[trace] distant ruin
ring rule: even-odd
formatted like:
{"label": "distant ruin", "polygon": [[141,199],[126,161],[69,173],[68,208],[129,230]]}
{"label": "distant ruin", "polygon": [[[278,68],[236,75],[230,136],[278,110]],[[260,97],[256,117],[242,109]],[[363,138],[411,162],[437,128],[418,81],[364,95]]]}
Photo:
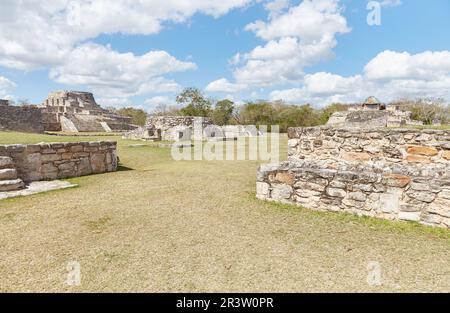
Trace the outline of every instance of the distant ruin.
{"label": "distant ruin", "polygon": [[9,100],[0,100],[0,130],[26,132],[41,133],[45,131],[82,132],[122,132],[131,130],[138,127],[131,124],[131,118],[127,116],[123,116],[102,108],[101,106],[97,104],[92,93],[76,91],[58,91],[50,94],[46,100],[40,105],[29,105],[17,106],[9,105]]}
{"label": "distant ruin", "polygon": [[348,111],[336,112],[332,115],[327,123],[327,125],[335,127],[358,127],[362,128],[381,127],[393,127],[414,126],[423,125],[423,123],[419,121],[415,121],[411,119],[411,112],[401,110],[394,106],[389,105],[387,106],[374,97],[368,97],[365,102],[360,105],[350,108]]}
{"label": "distant ruin", "polygon": [[257,136],[261,134],[259,130],[253,125],[226,125],[222,126],[214,125],[211,119],[206,117],[178,116],[152,116],[147,119],[145,126],[134,130],[124,134],[123,138],[133,140],[172,141],[206,140],[210,139],[219,140],[234,139],[241,137]]}
{"label": "distant ruin", "polygon": [[130,117],[119,115],[103,108],[97,104],[92,93],[76,91],[58,91],[50,94],[41,106],[43,117],[43,124],[46,131],[83,132],[101,132],[128,131],[136,128],[137,126],[132,125]]}
{"label": "distant ruin", "polygon": [[38,107],[29,105],[25,106],[14,106],[10,105],[8,100],[0,100],[0,131],[16,131],[20,132],[41,133],[45,130],[43,125],[42,120],[43,119],[41,110]]}

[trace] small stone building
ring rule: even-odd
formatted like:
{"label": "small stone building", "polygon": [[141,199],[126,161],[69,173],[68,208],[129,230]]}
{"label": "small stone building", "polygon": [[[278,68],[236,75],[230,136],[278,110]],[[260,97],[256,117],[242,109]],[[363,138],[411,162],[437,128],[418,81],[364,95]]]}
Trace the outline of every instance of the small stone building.
{"label": "small stone building", "polygon": [[420,125],[424,123],[417,121],[411,120],[411,112],[407,111],[399,110],[394,106],[387,106],[380,101],[375,97],[372,96],[366,99],[362,104],[352,107],[348,111],[336,112],[332,115],[327,123],[328,126],[339,127],[353,127],[362,128],[385,127],[400,127],[410,125]]}

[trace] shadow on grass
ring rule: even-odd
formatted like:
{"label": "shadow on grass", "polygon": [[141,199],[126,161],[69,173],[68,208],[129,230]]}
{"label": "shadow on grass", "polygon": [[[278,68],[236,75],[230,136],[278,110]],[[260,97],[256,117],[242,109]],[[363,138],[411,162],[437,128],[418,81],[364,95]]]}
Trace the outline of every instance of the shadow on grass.
{"label": "shadow on grass", "polygon": [[117,167],[117,170],[118,172],[123,171],[131,171],[135,170],[135,169],[122,165],[119,164]]}

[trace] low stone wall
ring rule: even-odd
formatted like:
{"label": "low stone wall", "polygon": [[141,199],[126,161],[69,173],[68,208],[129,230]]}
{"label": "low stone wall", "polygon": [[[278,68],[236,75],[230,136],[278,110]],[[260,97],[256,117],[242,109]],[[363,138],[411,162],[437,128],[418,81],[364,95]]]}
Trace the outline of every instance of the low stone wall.
{"label": "low stone wall", "polygon": [[117,143],[112,141],[102,141],[98,142],[49,143],[34,144],[28,145],[0,145],[0,156],[10,156],[14,161],[19,177],[23,180],[27,182],[43,180],[50,180],[88,175],[93,174],[116,171],[117,169]]}
{"label": "low stone wall", "polygon": [[36,107],[30,106],[16,106],[2,105],[0,108],[0,131],[14,131],[23,132],[40,133],[44,132],[43,121],[40,109]]}
{"label": "low stone wall", "polygon": [[299,205],[312,209],[323,211],[345,212],[394,220],[403,220],[416,221],[423,224],[450,228],[450,174],[449,167],[444,164],[431,164],[420,167],[400,164],[392,167],[379,167],[372,165],[346,163],[346,162],[304,160],[297,162],[286,162],[275,165],[264,165],[259,168],[257,179],[257,198]]}
{"label": "low stone wall", "polygon": [[371,129],[337,128],[323,127],[312,127],[308,128],[292,128],[288,129],[289,141],[289,159],[342,160],[358,162],[382,162],[386,164],[398,163],[409,164],[450,163],[450,130],[426,130],[381,128]]}

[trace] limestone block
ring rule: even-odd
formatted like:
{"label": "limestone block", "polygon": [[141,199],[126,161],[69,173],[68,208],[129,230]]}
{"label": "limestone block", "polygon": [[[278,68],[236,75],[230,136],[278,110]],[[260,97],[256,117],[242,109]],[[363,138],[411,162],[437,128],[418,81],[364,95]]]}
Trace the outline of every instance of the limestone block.
{"label": "limestone block", "polygon": [[92,170],[90,160],[88,157],[84,157],[80,159],[77,168],[77,176],[83,176],[88,175],[92,173]]}
{"label": "limestone block", "polygon": [[407,148],[407,152],[410,154],[416,155],[433,156],[437,155],[438,154],[438,150],[437,149],[433,147],[419,146],[411,146]]}
{"label": "limestone block", "polygon": [[421,212],[399,212],[398,217],[401,220],[414,221],[419,222],[421,218]]}
{"label": "limestone block", "polygon": [[369,153],[365,152],[343,152],[341,158],[347,161],[370,161],[371,159],[371,157]]}
{"label": "limestone block", "polygon": [[103,153],[94,153],[92,154],[91,154],[90,158],[92,170],[93,173],[101,173],[106,171],[105,154]]}
{"label": "limestone block", "polygon": [[445,199],[439,198],[433,202],[428,205],[427,204],[426,210],[429,212],[434,213],[447,218],[450,218],[450,201]]}
{"label": "limestone block", "polygon": [[50,162],[54,161],[61,160],[61,155],[57,154],[42,154],[41,159],[42,162]]}
{"label": "limestone block", "polygon": [[62,160],[69,160],[73,158],[73,153],[63,153],[62,156]]}
{"label": "limestone block", "polygon": [[58,175],[58,168],[56,167],[51,163],[46,163],[41,166],[40,171],[44,179],[56,179]]}
{"label": "limestone block", "polygon": [[347,194],[345,190],[336,188],[329,187],[327,188],[326,189],[326,193],[328,196],[340,198],[344,198]]}
{"label": "limestone block", "polygon": [[380,210],[385,213],[393,213],[395,214],[399,212],[400,206],[400,199],[402,194],[402,190],[397,188],[390,188],[384,193],[380,194],[379,205]]}
{"label": "limestone block", "polygon": [[443,158],[447,160],[450,160],[450,151],[444,151],[442,155]]}
{"label": "limestone block", "polygon": [[411,189],[406,192],[407,195],[412,198],[423,202],[430,203],[436,198],[436,194],[432,193],[433,192],[419,191],[413,190]]}
{"label": "limestone block", "polygon": [[81,145],[77,145],[73,146],[70,148],[71,152],[82,152],[84,151],[84,147]]}
{"label": "limestone block", "polygon": [[292,186],[293,185],[295,181],[295,175],[286,171],[277,171],[279,172],[274,172],[269,174],[269,181],[274,183],[278,183],[287,184]]}
{"label": "limestone block", "polygon": [[405,187],[411,182],[411,178],[409,176],[398,174],[388,174],[383,177],[383,181],[387,186],[394,187],[404,188]]}
{"label": "limestone block", "polygon": [[0,181],[3,180],[12,180],[17,179],[17,173],[16,169],[0,169]]}
{"label": "limestone block", "polygon": [[351,192],[348,194],[348,198],[352,200],[363,202],[366,201],[367,197],[364,193],[360,192]]}
{"label": "limestone block", "polygon": [[275,185],[271,186],[273,187],[271,194],[271,198],[275,200],[285,200],[290,198],[293,192],[293,188],[291,186],[287,185],[281,185]]}
{"label": "limestone block", "polygon": [[408,155],[406,159],[408,161],[406,162],[415,163],[425,163],[423,164],[431,163],[431,159],[429,157],[421,155]]}
{"label": "limestone block", "polygon": [[258,196],[267,197],[268,197],[269,193],[269,184],[268,184],[264,182],[257,182],[256,187],[256,193]]}
{"label": "limestone block", "polygon": [[12,158],[5,156],[0,156],[0,169],[6,168],[10,168],[14,166],[14,162],[13,162]]}

